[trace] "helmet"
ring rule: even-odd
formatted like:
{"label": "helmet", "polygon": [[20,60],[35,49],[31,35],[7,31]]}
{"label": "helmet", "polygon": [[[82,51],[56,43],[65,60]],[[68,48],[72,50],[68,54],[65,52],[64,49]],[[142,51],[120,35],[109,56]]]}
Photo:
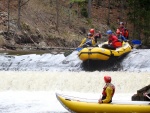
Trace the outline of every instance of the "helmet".
{"label": "helmet", "polygon": [[90,33],[88,33],[87,36],[92,36],[92,34]]}
{"label": "helmet", "polygon": [[94,29],[90,29],[90,33],[93,34],[94,34],[95,30]]}
{"label": "helmet", "polygon": [[120,34],[120,30],[118,28],[116,31],[116,34]]}
{"label": "helmet", "polygon": [[120,25],[124,25],[124,23],[122,22],[120,22]]}
{"label": "helmet", "polygon": [[110,83],[111,81],[111,77],[109,76],[104,76],[104,80],[106,83]]}
{"label": "helmet", "polygon": [[105,33],[107,34],[111,34],[114,33],[110,30],[109,30]]}

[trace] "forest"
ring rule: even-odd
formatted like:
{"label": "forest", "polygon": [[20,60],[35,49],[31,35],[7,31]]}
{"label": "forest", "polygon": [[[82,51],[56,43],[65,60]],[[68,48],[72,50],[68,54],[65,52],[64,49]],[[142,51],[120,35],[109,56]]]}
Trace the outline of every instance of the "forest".
{"label": "forest", "polygon": [[150,1],[148,0],[41,0],[0,0],[0,46],[2,47],[11,48],[11,49],[15,47],[27,45],[39,47],[77,47],[82,39],[86,36],[90,28],[94,28],[96,31],[100,31],[102,35],[103,39],[101,40],[106,40],[106,32],[109,28],[115,32],[118,26],[118,23],[121,21],[125,23],[125,27],[129,30],[129,40],[136,39],[141,40],[143,45],[150,46]]}

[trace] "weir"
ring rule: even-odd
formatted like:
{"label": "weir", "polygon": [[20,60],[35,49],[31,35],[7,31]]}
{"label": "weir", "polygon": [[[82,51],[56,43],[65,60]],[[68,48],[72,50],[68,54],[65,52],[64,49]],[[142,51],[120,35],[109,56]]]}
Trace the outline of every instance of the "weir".
{"label": "weir", "polygon": [[150,73],[146,73],[142,72],[141,73],[131,72],[97,72],[99,71],[91,72],[59,72],[39,71],[23,71],[19,72],[11,71],[1,71],[0,74],[0,91],[10,91],[8,90],[15,91],[63,91],[72,92],[91,93],[99,93],[101,94],[102,89],[105,84],[103,79],[104,75],[108,75],[112,77],[112,82],[116,87],[116,93],[132,93],[132,94],[136,93],[139,88],[144,87],[150,83]]}
{"label": "weir", "polygon": [[0,70],[3,71],[50,71],[57,72],[68,71],[72,72],[89,71],[121,71],[140,72],[150,72],[150,60],[149,58],[150,54],[150,50],[148,49],[137,50],[135,49],[124,57],[116,60],[114,59],[113,58],[111,62],[109,61],[102,61],[104,62],[95,61],[91,63],[88,61],[84,63],[78,58],[78,53],[77,51],[73,51],[70,55],[66,56],[63,55],[65,54],[53,54],[49,53],[41,54],[36,54],[16,55],[1,54],[0,57]]}
{"label": "weir", "polygon": [[48,53],[44,54],[37,54],[15,55],[1,54],[0,57],[0,101],[1,105],[0,106],[0,110],[4,113],[63,113],[67,113],[68,111],[62,107],[56,98],[55,92],[66,94],[73,96],[84,98],[89,98],[93,101],[97,102],[101,95],[101,93],[105,84],[103,78],[104,75],[110,75],[112,78],[112,82],[116,87],[116,92],[112,100],[123,101],[131,101],[132,95],[137,93],[137,90],[148,85],[150,82],[150,60],[149,58],[150,54],[150,50],[135,50],[130,52],[126,57],[119,61],[117,66],[115,65],[109,65],[116,69],[115,71],[112,71],[111,68],[106,66],[106,70],[100,71],[98,69],[94,71],[85,71],[82,66],[82,62],[78,58],[77,51],[72,52],[71,54],[66,57],[62,54],[52,54]]}

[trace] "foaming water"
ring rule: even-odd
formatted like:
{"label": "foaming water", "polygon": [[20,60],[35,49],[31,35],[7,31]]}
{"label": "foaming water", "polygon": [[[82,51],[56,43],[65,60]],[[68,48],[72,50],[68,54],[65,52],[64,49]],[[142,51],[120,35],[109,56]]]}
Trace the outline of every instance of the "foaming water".
{"label": "foaming water", "polygon": [[54,91],[58,90],[65,91],[87,92],[99,92],[100,90],[103,86],[104,85],[103,78],[104,75],[109,75],[112,77],[112,81],[116,87],[116,92],[119,93],[125,93],[136,92],[136,90],[150,83],[150,73],[146,73],[142,72],[141,73],[129,72],[97,72],[99,71],[91,72],[50,72],[45,71],[41,72],[31,71],[20,72],[8,71],[3,71],[1,72],[0,73],[0,91],[10,90],[19,91],[25,90],[26,91]]}
{"label": "foaming water", "polygon": [[112,78],[112,82],[116,87],[116,92],[112,100],[122,101],[127,100],[131,101],[131,96],[139,89],[149,84],[150,82],[150,59],[149,61],[150,50],[134,50],[126,56],[123,60],[119,62],[119,67],[122,72],[117,71],[113,72],[104,71],[102,72],[98,71],[88,72],[84,72],[81,66],[81,61],[78,57],[76,51],[66,57],[62,54],[56,54],[58,55],[50,54],[46,54],[38,55],[34,54],[15,56],[17,55],[11,55],[1,54],[0,57],[0,74],[0,113],[64,113],[69,112],[63,108],[56,98],[55,93],[60,93],[82,98],[92,99],[90,100],[97,102],[97,101],[101,95],[102,90],[104,85],[103,76],[106,75],[110,75]]}
{"label": "foaming water", "polygon": [[98,102],[97,101],[101,95],[102,89],[104,85],[103,76],[106,75],[110,75],[112,78],[112,82],[116,87],[116,92],[114,96],[113,100],[119,100],[117,101],[126,100],[131,100],[131,96],[139,89],[149,84],[150,82],[150,73],[146,73],[142,72],[141,73],[125,72],[97,72],[99,71],[91,72],[56,72],[42,71],[44,72],[38,71],[40,72],[34,71],[23,71],[19,72],[11,71],[1,71],[0,74],[0,109],[0,113],[64,113],[69,112],[64,108],[63,108],[56,98],[55,93],[61,93],[83,98],[91,99],[96,102]]}
{"label": "foaming water", "polygon": [[3,71],[61,71],[79,71],[81,70],[80,66],[81,62],[78,57],[77,55],[77,51],[73,51],[69,56],[65,57],[64,54],[54,54],[46,53],[41,55],[37,54],[31,54],[16,56],[18,55],[11,55],[1,54],[0,57],[0,70]]}
{"label": "foaming water", "polygon": [[49,92],[39,91],[33,92],[35,91],[30,92],[26,91],[8,91],[4,92],[1,92],[0,95],[0,113],[60,113],[68,111],[64,109],[57,100],[55,96],[54,92]]}
{"label": "foaming water", "polygon": [[129,53],[128,56],[125,57],[121,64],[122,64],[122,68],[123,68],[122,70],[126,71],[141,72],[150,72],[150,58],[149,60],[150,53],[150,49],[133,49],[132,52]]}
{"label": "foaming water", "polygon": [[[43,91],[14,91],[8,91],[4,92],[0,92],[0,113],[70,113],[60,104],[55,95],[55,92]],[[99,97],[99,93],[95,94],[91,93],[87,93],[71,92],[61,92],[64,94],[70,95],[73,97],[78,97],[85,100],[87,99],[93,102],[97,102],[100,96]],[[123,100],[129,101],[131,98],[132,94],[128,94],[130,93],[126,94],[115,94],[113,98],[113,100],[117,101],[125,101]]]}
{"label": "foaming water", "polygon": [[67,71],[72,71],[76,72],[83,71],[97,71],[95,70],[102,71],[113,71],[111,70],[117,71],[121,71],[140,72],[150,72],[150,58],[149,60],[150,53],[150,49],[143,50],[145,49],[139,50],[135,49],[130,52],[130,53],[123,57],[119,59],[112,59],[105,62],[97,61],[93,62],[88,61],[85,63],[82,62],[78,57],[78,53],[77,51],[73,51],[72,53],[67,56],[64,56],[64,54],[53,54],[47,53],[39,55],[40,54],[33,54],[19,55],[21,56],[14,55],[0,54],[0,70],[2,71],[6,70],[4,71],[54,71],[58,72]]}

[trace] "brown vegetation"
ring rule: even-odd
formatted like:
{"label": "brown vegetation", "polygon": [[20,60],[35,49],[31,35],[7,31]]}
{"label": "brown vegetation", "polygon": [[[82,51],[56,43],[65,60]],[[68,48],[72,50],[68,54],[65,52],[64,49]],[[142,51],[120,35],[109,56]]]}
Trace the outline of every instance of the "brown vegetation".
{"label": "brown vegetation", "polygon": [[[7,28],[7,1],[5,0],[0,0],[1,7],[0,11],[1,15],[5,16],[1,16],[0,20],[1,24],[0,25],[0,29],[4,32],[0,33],[4,36],[7,43],[6,45],[13,46],[18,46],[27,45],[39,47],[77,47],[82,39],[86,36],[86,34],[90,28],[95,28],[97,32],[98,31],[102,32],[103,37],[105,37],[105,34],[106,30],[110,29],[114,30],[118,27],[117,19],[120,15],[120,11],[117,5],[110,10],[110,25],[107,25],[108,7],[108,6],[107,2],[103,3],[101,7],[97,7],[93,1],[92,14],[92,18],[90,19],[85,18],[80,14],[80,10],[79,5],[75,4],[70,8],[69,0],[59,0],[59,4],[56,5],[56,0],[29,0],[25,5],[21,7],[21,25],[22,31],[18,30],[17,25],[17,20],[18,16],[17,12],[18,8],[17,3],[18,0],[9,0],[11,1],[10,6],[11,9],[10,14],[10,34],[6,34]],[[126,9],[124,9],[124,15],[122,19],[123,21],[127,22],[126,13]],[[127,24],[126,25],[129,29],[132,27]]]}

